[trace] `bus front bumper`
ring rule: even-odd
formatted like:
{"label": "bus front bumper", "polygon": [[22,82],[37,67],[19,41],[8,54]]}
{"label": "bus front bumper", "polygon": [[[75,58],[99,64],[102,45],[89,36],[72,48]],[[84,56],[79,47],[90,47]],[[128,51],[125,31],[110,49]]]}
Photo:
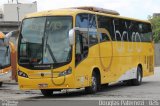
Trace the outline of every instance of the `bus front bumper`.
{"label": "bus front bumper", "polygon": [[69,75],[64,77],[50,78],[42,78],[36,79],[26,78],[18,76],[19,89],[20,88],[22,90],[33,90],[48,89],[57,89],[55,90],[60,89],[70,89],[75,88],[73,79],[74,80],[72,76]]}

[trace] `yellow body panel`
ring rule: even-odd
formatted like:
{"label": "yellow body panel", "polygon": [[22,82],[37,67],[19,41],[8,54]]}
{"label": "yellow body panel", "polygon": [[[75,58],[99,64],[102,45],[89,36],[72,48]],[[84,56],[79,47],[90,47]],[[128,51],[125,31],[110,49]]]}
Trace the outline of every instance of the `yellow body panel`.
{"label": "yellow body panel", "polygon": [[[121,76],[125,74],[127,71],[132,69],[133,68],[137,68],[138,65],[141,64],[143,69],[143,77],[151,75],[155,74],[154,73],[154,47],[152,43],[143,43],[145,42],[140,43],[124,42],[119,42],[112,41],[108,42],[103,42],[93,46],[89,48],[89,51],[88,56],[77,65],[75,67],[75,45],[73,45],[72,54],[72,61],[67,65],[63,66],[59,68],[53,69],[54,74],[54,78],[50,77],[52,76],[51,70],[33,70],[25,68],[22,67],[18,65],[18,70],[25,72],[28,76],[30,78],[26,78],[19,76],[18,77],[19,87],[24,90],[27,89],[60,89],[79,88],[86,87],[91,85],[91,77],[93,69],[97,68],[100,70],[101,80],[101,84],[109,83],[114,82],[119,80]],[[87,11],[86,10],[70,9],[66,9],[68,10],[58,10],[41,12],[28,15],[26,18],[45,16],[50,16],[69,15],[73,16],[73,24],[75,27],[75,18],[78,13],[89,13],[102,15],[127,19],[140,21],[143,22],[150,23],[147,21],[145,21],[134,19],[118,16],[100,13]],[[63,71],[67,70],[70,66],[72,69],[72,74],[69,75],[64,77],[58,77],[58,74]],[[43,88],[39,87],[40,84],[46,84],[48,85]],[[39,74],[43,73],[46,74],[44,78]],[[65,78],[65,82],[63,84],[63,82]]]}

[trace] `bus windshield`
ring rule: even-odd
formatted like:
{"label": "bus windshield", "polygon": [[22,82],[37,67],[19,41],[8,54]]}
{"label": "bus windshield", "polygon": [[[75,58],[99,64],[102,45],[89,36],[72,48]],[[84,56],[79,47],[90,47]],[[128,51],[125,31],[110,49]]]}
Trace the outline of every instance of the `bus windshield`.
{"label": "bus windshield", "polygon": [[45,64],[64,63],[69,62],[71,59],[71,47],[69,43],[69,31],[72,27],[72,17],[68,16],[53,16],[51,17],[42,17],[25,19],[22,24],[22,27],[20,35],[19,46],[19,63],[22,64]]}
{"label": "bus windshield", "polygon": [[10,65],[10,55],[9,46],[0,46],[0,69],[1,69]]}

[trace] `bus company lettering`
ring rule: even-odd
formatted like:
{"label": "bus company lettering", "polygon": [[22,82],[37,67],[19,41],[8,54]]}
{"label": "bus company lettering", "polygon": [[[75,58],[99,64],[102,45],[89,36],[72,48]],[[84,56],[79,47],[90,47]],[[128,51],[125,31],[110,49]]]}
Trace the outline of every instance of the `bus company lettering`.
{"label": "bus company lettering", "polygon": [[[124,50],[124,37],[126,36],[127,37],[127,41],[129,41],[129,36],[128,31],[126,31],[124,30],[121,34],[120,31],[117,29],[116,28],[115,23],[113,19],[114,32],[115,36],[115,40],[118,42],[119,40],[117,39],[119,36],[120,40],[120,42],[121,42],[119,46],[119,43],[117,43],[116,44],[118,53],[119,52],[123,52]],[[137,43],[136,46],[137,47],[134,47],[133,42],[136,42],[138,39],[139,42],[143,41],[141,40],[141,36],[143,36],[143,34],[139,34],[139,32],[132,32],[131,36],[132,40],[131,43],[132,41],[131,45],[128,45],[128,52],[132,52],[134,49],[135,48],[137,52],[141,52],[142,47],[141,46],[141,45]]]}

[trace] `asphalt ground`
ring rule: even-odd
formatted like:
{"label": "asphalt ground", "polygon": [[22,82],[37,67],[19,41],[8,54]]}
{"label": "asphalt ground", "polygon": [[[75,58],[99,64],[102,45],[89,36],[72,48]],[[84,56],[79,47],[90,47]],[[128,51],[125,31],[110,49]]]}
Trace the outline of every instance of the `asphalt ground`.
{"label": "asphalt ground", "polygon": [[[41,92],[37,90],[27,91],[23,91],[19,90],[18,85],[15,83],[6,83],[1,87],[0,88],[0,101],[1,99],[0,105],[5,106],[7,106],[3,104],[11,102],[12,103],[17,102],[18,106],[24,105],[23,106],[27,105],[30,106],[34,104],[34,106],[39,105],[47,105],[47,104],[56,106],[60,104],[63,105],[67,106],[70,105],[74,106],[76,104],[77,106],[80,105],[86,105],[84,104],[93,105],[105,105],[106,102],[102,100],[112,101],[133,100],[138,100],[142,101],[147,100],[151,100],[151,102],[147,101],[146,102],[152,103],[157,103],[158,106],[160,106],[160,101],[159,102],[156,100],[160,100],[160,71],[160,67],[156,67],[155,70],[155,74],[152,76],[147,77],[143,78],[143,80],[142,85],[138,86],[129,86],[124,83],[118,83],[107,86],[103,86],[101,91],[100,91],[95,94],[86,94],[84,90],[85,89],[73,90],[75,89],[66,91],[67,90],[65,90],[61,92],[55,92],[53,96],[51,97],[44,97],[41,93]],[[156,106],[156,104],[152,105],[154,106],[155,105]],[[120,101],[119,105],[121,103]],[[117,106],[116,103],[115,106]]]}

